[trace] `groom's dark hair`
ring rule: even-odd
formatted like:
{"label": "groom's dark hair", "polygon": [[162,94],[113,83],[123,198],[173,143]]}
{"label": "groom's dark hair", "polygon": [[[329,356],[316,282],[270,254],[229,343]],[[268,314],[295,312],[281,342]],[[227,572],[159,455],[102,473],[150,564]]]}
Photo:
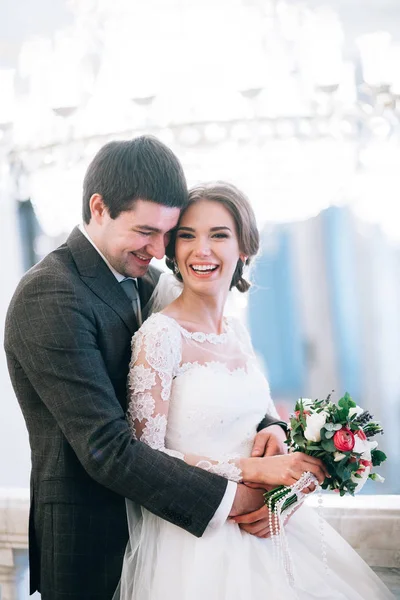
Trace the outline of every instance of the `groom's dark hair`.
{"label": "groom's dark hair", "polygon": [[188,197],[187,183],[180,162],[171,150],[155,137],[144,135],[128,141],[115,141],[108,143],[100,149],[88,167],[83,184],[83,203],[82,212],[84,223],[90,223],[91,215],[89,202],[93,194],[101,195],[104,203],[112,219],[116,218],[121,212],[131,209],[135,200],[141,199],[170,207],[182,208],[187,205]]}

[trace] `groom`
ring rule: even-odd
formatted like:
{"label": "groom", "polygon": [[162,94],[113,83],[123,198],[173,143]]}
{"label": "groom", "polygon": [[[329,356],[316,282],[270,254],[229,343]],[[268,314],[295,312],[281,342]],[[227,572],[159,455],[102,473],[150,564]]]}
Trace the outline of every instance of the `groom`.
{"label": "groom", "polygon": [[[40,590],[43,600],[110,600],[117,585],[128,535],[125,511],[125,496],[157,515],[200,537],[207,527],[217,527],[230,515],[252,512],[261,506],[259,492],[237,485],[134,441],[125,418],[126,404],[126,381],[130,357],[130,344],[160,274],[150,263],[152,258],[162,259],[169,237],[187,200],[187,187],[180,163],[171,151],[155,138],[144,136],[130,141],[109,143],[100,150],[88,168],[83,184],[83,224],[73,230],[66,243],[47,256],[23,277],[10,304],[6,322],[5,347],[11,380],[28,428],[32,459],[29,540],[31,591]],[[267,416],[263,426],[273,423]]]}

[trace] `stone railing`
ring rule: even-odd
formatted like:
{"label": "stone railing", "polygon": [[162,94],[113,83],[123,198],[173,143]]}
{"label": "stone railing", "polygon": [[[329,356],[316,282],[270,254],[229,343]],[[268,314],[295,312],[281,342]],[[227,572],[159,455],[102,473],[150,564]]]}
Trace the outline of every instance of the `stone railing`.
{"label": "stone railing", "polygon": [[[380,573],[385,569],[397,571],[400,567],[400,496],[362,496],[341,498],[333,494],[324,496],[322,511],[325,518],[355,549],[369,565]],[[20,490],[0,489],[0,570],[1,600],[26,600],[28,596],[27,557],[27,530],[29,503],[29,490]],[[306,501],[310,506],[317,507],[317,497],[313,496]]]}
{"label": "stone railing", "polygon": [[[21,568],[21,562],[19,559],[26,554],[28,545],[28,538],[27,534],[29,505],[29,490],[21,489],[16,490],[12,489],[0,489],[0,572],[1,600],[18,600],[23,597],[20,593],[20,585],[25,576],[26,567]],[[28,597],[28,590],[26,590],[26,597]]]}
{"label": "stone railing", "polygon": [[[323,495],[322,512],[324,517],[349,543],[372,568],[400,568],[400,496],[396,495],[376,496],[371,495],[349,496],[341,497],[334,494]],[[318,497],[315,495],[306,500],[307,504],[313,507],[317,507]]]}

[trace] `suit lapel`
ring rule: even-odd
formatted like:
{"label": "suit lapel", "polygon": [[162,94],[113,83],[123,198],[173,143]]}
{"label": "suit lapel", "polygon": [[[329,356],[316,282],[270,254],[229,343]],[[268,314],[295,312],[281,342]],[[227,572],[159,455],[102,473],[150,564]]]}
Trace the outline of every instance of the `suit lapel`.
{"label": "suit lapel", "polygon": [[96,250],[76,226],[67,240],[67,244],[70,250],[82,280],[92,291],[98,297],[115,311],[120,317],[128,328],[132,335],[138,328],[138,324],[130,301],[118,283],[115,277],[102,258]]}

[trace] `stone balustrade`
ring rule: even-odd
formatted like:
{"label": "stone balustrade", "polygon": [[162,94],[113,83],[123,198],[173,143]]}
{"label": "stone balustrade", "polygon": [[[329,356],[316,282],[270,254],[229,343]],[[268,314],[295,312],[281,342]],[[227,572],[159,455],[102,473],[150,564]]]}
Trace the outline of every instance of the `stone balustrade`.
{"label": "stone balustrade", "polygon": [[[362,496],[340,498],[334,494],[324,495],[322,511],[324,516],[330,523],[380,575],[388,572],[388,582],[394,589],[400,585],[400,496]],[[20,559],[22,551],[26,559],[28,514],[29,506],[29,490],[0,489],[0,570],[1,600],[25,600],[28,596],[27,582],[25,562]],[[306,500],[310,506],[316,507],[318,499],[315,495]]]}
{"label": "stone balustrade", "polygon": [[[372,568],[400,568],[400,496],[396,495],[377,496],[373,495],[362,495],[353,497],[349,496],[341,497],[335,494],[327,494],[323,496],[322,515],[349,543]],[[308,505],[316,508],[319,498],[315,495],[306,500]]]}
{"label": "stone balustrade", "polygon": [[23,489],[4,489],[0,488],[0,572],[1,600],[19,600],[17,590],[18,586],[17,584],[20,574],[18,571],[18,556],[22,551],[26,552],[28,545],[27,527],[28,523],[29,501],[29,490]]}

